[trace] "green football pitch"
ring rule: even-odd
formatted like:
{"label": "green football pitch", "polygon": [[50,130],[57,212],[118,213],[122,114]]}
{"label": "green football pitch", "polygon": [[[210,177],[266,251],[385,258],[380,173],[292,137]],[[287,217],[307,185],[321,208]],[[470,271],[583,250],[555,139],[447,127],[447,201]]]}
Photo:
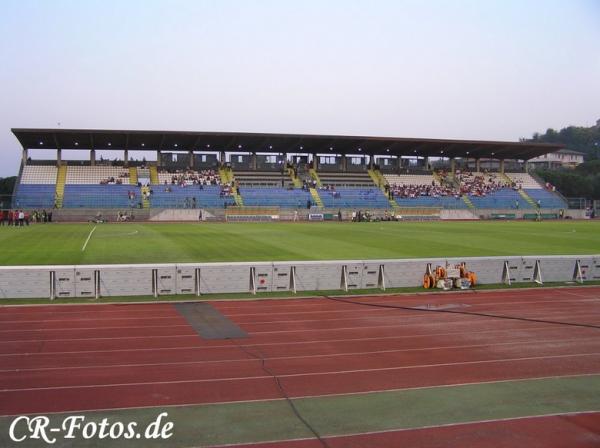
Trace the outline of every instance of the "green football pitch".
{"label": "green football pitch", "polygon": [[559,222],[440,222],[418,223],[395,222],[373,223],[247,223],[111,224],[37,224],[22,228],[0,227],[1,265],[91,264],[256,261],[401,258],[475,256],[574,254],[600,254],[600,222],[567,220]]}

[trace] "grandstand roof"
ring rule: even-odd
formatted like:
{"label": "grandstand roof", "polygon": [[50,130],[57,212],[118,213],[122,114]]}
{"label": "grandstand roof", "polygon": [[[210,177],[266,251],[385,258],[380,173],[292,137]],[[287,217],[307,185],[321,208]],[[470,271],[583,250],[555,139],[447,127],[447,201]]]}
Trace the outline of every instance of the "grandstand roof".
{"label": "grandstand roof", "polygon": [[55,129],[11,129],[24,149],[119,150],[203,151],[305,153],[326,153],[382,155],[444,157],[461,157],[511,159],[529,159],[561,149],[565,145],[544,143],[490,141],[356,136],[289,134],[226,132],[201,132],[113,130]]}

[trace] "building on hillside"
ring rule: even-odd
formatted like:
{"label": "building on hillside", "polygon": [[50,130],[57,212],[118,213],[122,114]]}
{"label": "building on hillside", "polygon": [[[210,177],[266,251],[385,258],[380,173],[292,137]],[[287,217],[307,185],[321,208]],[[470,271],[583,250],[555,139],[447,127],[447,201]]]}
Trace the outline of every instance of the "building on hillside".
{"label": "building on hillside", "polygon": [[584,162],[584,153],[567,149],[560,149],[560,150],[533,158],[527,162],[537,168],[557,169],[562,168],[574,168]]}

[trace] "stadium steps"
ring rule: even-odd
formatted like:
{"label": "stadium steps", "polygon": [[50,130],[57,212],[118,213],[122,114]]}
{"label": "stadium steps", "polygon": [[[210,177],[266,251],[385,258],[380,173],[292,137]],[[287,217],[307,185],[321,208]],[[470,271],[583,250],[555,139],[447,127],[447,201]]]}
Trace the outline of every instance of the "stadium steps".
{"label": "stadium steps", "polygon": [[[518,192],[522,198],[534,208],[537,208],[537,204],[524,190],[520,189],[519,188]],[[506,173],[502,173],[502,176],[503,180],[504,180],[510,184],[513,184],[514,182]]]}
{"label": "stadium steps", "polygon": [[[150,184],[155,185],[159,184],[159,179],[157,166],[152,164],[149,168],[150,174]],[[137,178],[137,170],[136,172],[136,180]]]}
{"label": "stadium steps", "polygon": [[317,173],[314,169],[315,168],[311,168],[309,171],[310,174],[312,179],[313,179],[317,182],[317,186],[322,188],[322,184],[320,179]]}
{"label": "stadium steps", "polygon": [[224,167],[220,167],[219,170],[219,174],[222,186],[230,183],[230,174],[228,169]]}
{"label": "stadium steps", "polygon": [[433,171],[432,174],[432,176],[437,185],[442,185],[442,180],[440,176],[439,176],[437,172]]}
{"label": "stadium steps", "polygon": [[300,179],[296,176],[295,177],[293,168],[288,168],[288,173],[293,183],[294,187],[299,188],[303,187],[302,186],[302,183]]}
{"label": "stadium steps", "polygon": [[375,184],[375,185],[379,187],[386,197],[388,201],[394,212],[398,211],[400,207],[395,200],[390,198],[386,191],[385,187],[388,183],[385,178],[379,170],[375,169],[369,169],[368,172],[369,175]]}
{"label": "stadium steps", "polygon": [[316,189],[314,188],[310,188],[309,190],[315,204],[320,207],[323,207],[323,203]]}
{"label": "stadium steps", "polygon": [[468,197],[467,195],[463,195],[462,198],[463,202],[466,204],[469,209],[473,210],[476,208],[474,204],[472,202]]}
{"label": "stadium steps", "polygon": [[144,186],[141,188],[142,196],[142,203],[143,209],[149,209],[150,207],[150,201],[147,195],[150,189],[148,186]]}
{"label": "stadium steps", "polygon": [[538,207],[536,202],[524,191],[525,190],[520,189],[518,191],[521,197],[527,202],[534,208],[536,208]]}
{"label": "stadium steps", "polygon": [[[130,185],[137,185],[138,181],[138,177],[137,168],[135,167],[130,167],[129,170]],[[150,182],[153,184],[154,184],[154,182]]]}
{"label": "stadium steps", "polygon": [[62,208],[63,204],[65,186],[67,174],[67,165],[62,164],[58,167],[56,183],[55,196],[55,208]]}

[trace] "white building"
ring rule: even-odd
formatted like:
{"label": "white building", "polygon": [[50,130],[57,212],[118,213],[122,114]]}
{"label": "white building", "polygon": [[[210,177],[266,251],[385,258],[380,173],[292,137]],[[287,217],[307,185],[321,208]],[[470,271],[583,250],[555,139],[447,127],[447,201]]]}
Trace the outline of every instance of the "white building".
{"label": "white building", "polygon": [[528,163],[537,168],[546,168],[550,169],[565,168],[574,168],[578,165],[584,162],[584,153],[567,149],[560,149],[558,151],[540,156],[529,160]]}

